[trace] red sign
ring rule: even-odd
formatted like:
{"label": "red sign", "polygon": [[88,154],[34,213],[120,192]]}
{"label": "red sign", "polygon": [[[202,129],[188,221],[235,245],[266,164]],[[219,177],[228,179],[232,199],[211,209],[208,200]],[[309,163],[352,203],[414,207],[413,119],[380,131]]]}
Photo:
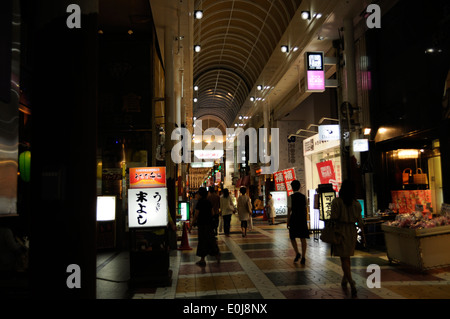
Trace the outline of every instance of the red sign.
{"label": "red sign", "polygon": [[290,185],[292,181],[296,179],[294,167],[289,169],[284,170],[274,173],[275,189],[278,191],[287,191],[288,196],[292,194],[294,192],[293,191]]}
{"label": "red sign", "polygon": [[130,188],[162,188],[166,186],[166,180],[165,167],[140,167],[136,168],[130,168],[129,171]]}
{"label": "red sign", "polygon": [[327,160],[329,161],[321,162],[316,164],[317,166],[319,176],[321,184],[332,184],[335,191],[338,192],[338,184],[336,180],[333,164],[332,160]]}

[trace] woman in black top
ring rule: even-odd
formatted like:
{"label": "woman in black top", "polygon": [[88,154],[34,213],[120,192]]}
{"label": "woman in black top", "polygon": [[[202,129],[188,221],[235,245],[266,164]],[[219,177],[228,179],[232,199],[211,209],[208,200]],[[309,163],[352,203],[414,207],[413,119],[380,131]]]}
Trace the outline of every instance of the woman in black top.
{"label": "woman in black top", "polygon": [[[288,205],[288,209],[287,226],[289,230],[289,236],[293,247],[296,253],[296,256],[293,262],[297,262],[302,256],[301,263],[303,265],[305,264],[306,242],[306,238],[309,238],[309,230],[307,225],[306,196],[299,192],[300,187],[300,183],[297,179],[291,182],[291,186],[294,192],[289,198]],[[296,238],[300,238],[302,246],[302,254],[300,254],[297,245]]]}
{"label": "woman in black top", "polygon": [[201,187],[198,192],[200,197],[195,208],[195,213],[193,223],[198,226],[198,240],[197,251],[196,255],[202,258],[196,263],[200,266],[206,266],[205,257],[208,255],[216,256],[218,262],[220,262],[220,255],[214,232],[213,223],[213,215],[211,202],[207,200],[207,192],[205,187]]}

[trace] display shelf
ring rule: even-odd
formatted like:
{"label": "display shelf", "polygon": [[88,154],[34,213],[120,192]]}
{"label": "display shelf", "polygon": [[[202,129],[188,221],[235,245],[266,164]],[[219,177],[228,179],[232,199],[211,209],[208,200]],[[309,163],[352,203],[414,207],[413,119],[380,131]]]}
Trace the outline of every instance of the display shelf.
{"label": "display shelf", "polygon": [[450,240],[450,225],[423,229],[413,229],[390,226],[384,224],[380,226],[384,232],[388,259],[391,262],[395,261],[409,265],[420,270],[449,266],[450,264],[450,251],[448,248]]}

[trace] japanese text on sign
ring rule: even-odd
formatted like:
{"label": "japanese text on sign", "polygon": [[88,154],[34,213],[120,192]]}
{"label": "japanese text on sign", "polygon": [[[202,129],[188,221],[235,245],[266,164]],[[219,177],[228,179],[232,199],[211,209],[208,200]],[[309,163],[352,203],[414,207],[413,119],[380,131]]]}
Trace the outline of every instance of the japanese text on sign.
{"label": "japanese text on sign", "polygon": [[128,219],[130,228],[137,227],[155,227],[166,226],[168,221],[167,210],[167,188],[147,188],[143,189],[128,189],[128,211],[129,217]]}

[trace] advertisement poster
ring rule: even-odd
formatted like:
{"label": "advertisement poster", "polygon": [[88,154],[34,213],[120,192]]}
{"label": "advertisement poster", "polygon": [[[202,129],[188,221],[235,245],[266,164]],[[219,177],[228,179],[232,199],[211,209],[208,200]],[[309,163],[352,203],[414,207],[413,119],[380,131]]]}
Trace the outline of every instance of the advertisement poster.
{"label": "advertisement poster", "polygon": [[130,184],[129,188],[158,188],[166,186],[166,178],[165,167],[138,167],[136,168],[129,168],[129,176]]}
{"label": "advertisement poster", "polygon": [[154,227],[162,227],[167,226],[168,221],[167,202],[167,188],[140,188],[138,189],[128,189],[128,218],[129,228]]}
{"label": "advertisement poster", "polygon": [[277,191],[273,192],[270,192],[274,201],[274,207],[276,214],[276,216],[282,216],[287,215],[287,193],[284,191]]}
{"label": "advertisement poster", "polygon": [[332,184],[335,192],[338,192],[338,184],[335,175],[334,167],[333,166],[333,162],[330,160],[322,162],[316,164],[317,166],[319,176],[321,184]]}

